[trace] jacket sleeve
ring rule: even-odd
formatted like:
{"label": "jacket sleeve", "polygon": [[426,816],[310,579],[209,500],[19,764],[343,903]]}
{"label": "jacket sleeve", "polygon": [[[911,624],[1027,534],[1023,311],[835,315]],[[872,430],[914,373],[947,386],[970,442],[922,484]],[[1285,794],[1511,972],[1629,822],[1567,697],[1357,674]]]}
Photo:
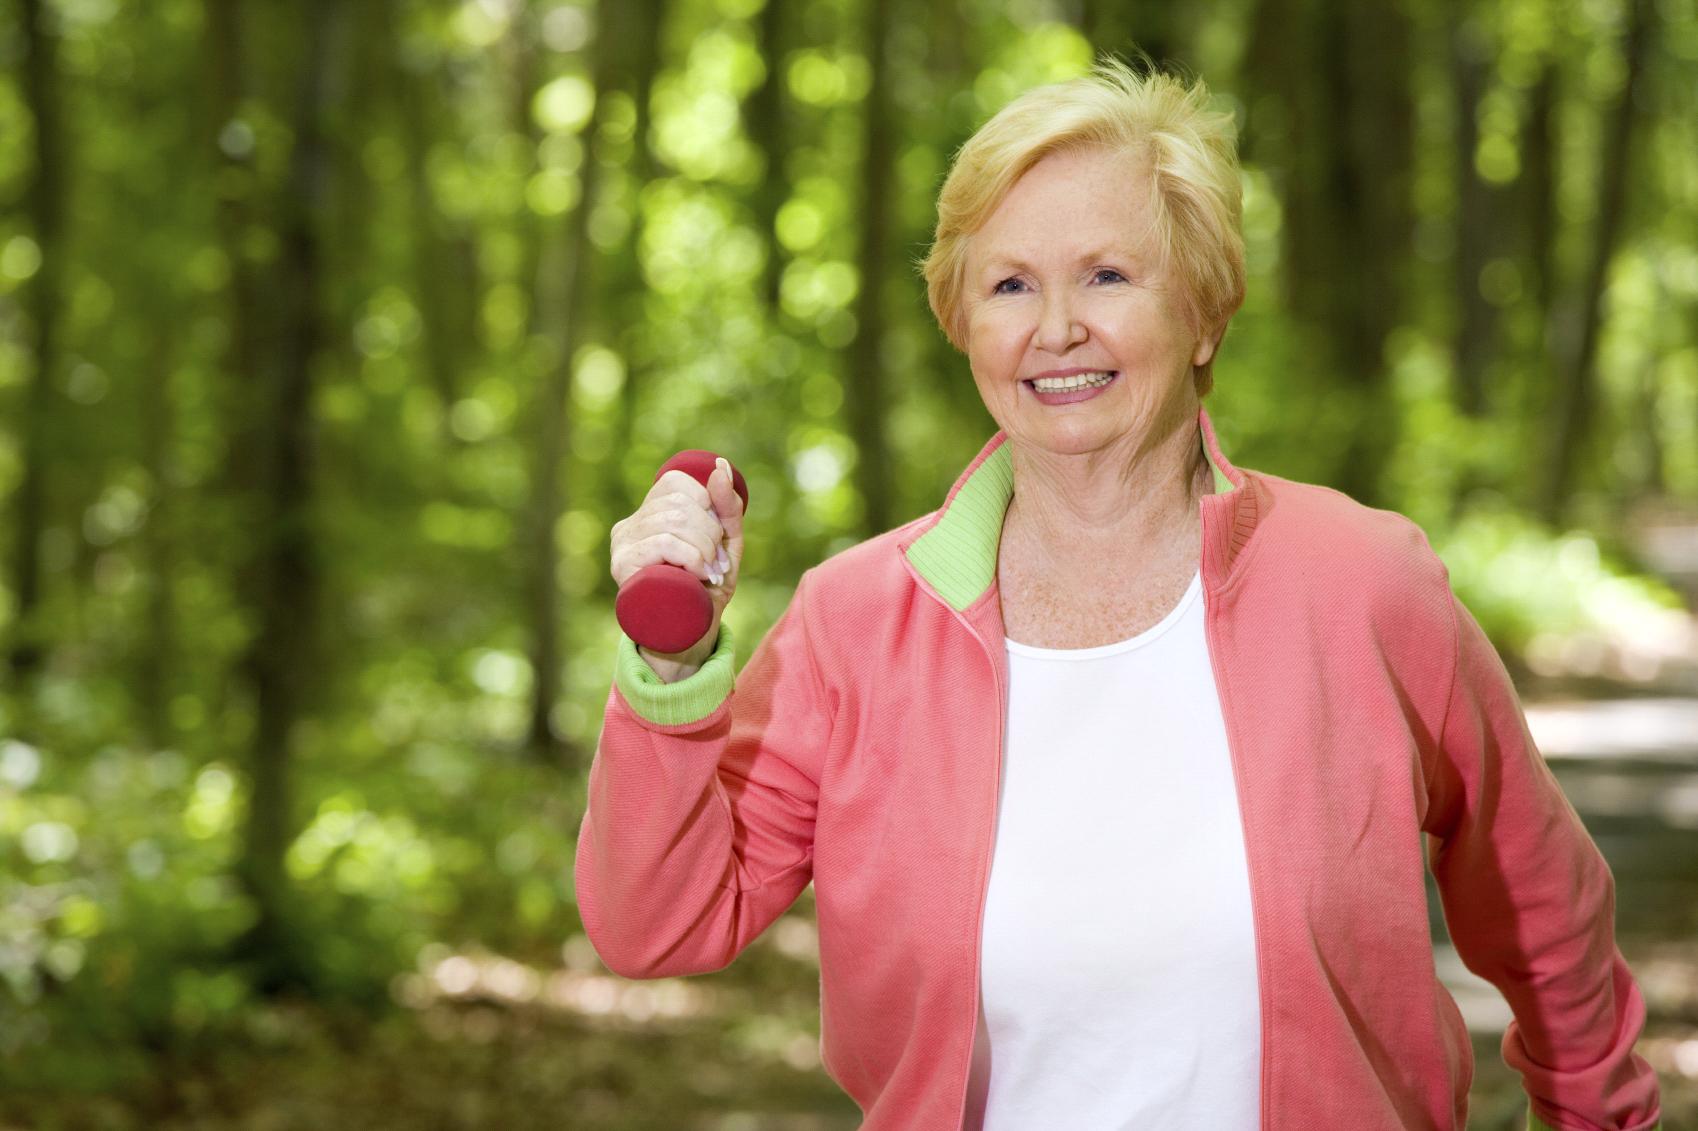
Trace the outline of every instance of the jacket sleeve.
{"label": "jacket sleeve", "polygon": [[816,671],[805,610],[806,573],[789,605],[733,681],[731,629],[722,622],[716,650],[697,673],[669,685],[660,680],[622,633],[601,732],[589,776],[587,805],[577,844],[574,875],[580,915],[589,938],[609,969],[628,978],[647,978],[706,972],[725,967],[795,900],[811,878],[819,765],[830,736],[831,712]]}
{"label": "jacket sleeve", "polygon": [[1533,1131],[1645,1131],[1660,1125],[1659,1091],[1653,1068],[1632,1050],[1645,1022],[1645,1003],[1614,940],[1615,881],[1605,861],[1532,740],[1511,679],[1496,651],[1468,609],[1451,593],[1456,665],[1439,741],[1429,830],[1439,837],[1432,865],[1451,939],[1466,967],[1498,988],[1514,1013],[1501,1042],[1503,1059],[1520,1074],[1530,1101],[1527,1126]]}

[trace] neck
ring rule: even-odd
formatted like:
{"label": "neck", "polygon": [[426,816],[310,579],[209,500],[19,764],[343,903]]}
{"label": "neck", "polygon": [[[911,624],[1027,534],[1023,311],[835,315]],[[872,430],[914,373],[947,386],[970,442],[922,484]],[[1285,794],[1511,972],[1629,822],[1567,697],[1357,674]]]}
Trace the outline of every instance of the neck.
{"label": "neck", "polygon": [[1212,480],[1194,416],[1161,432],[1128,437],[1098,451],[1067,455],[1017,446],[1012,449],[1014,490],[1004,528],[1047,561],[1078,563],[1082,560],[1122,561],[1130,548],[1184,547],[1191,527],[1200,525],[1200,500],[1212,490]]}

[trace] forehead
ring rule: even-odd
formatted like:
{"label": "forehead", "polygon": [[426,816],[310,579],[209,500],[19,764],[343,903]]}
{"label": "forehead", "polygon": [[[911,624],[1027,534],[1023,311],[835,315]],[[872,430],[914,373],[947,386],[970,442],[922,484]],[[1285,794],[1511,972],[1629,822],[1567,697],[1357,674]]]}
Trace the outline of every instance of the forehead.
{"label": "forehead", "polygon": [[968,263],[983,266],[1001,262],[1034,263],[1069,260],[1103,250],[1142,255],[1151,248],[1148,164],[1134,155],[1099,148],[1063,150],[1045,156],[1017,180],[987,220],[969,239]]}

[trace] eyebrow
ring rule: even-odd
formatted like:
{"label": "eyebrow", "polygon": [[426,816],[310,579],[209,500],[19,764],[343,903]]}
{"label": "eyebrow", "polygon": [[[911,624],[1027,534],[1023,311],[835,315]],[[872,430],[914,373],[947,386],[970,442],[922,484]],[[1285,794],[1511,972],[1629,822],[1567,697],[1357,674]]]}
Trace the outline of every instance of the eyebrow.
{"label": "eyebrow", "polygon": [[[1102,247],[1081,254],[1077,259],[1080,264],[1107,259],[1137,260],[1137,256],[1132,252]],[[1013,268],[1019,270],[1031,270],[1031,264],[1017,256],[999,255],[983,264],[986,271]]]}

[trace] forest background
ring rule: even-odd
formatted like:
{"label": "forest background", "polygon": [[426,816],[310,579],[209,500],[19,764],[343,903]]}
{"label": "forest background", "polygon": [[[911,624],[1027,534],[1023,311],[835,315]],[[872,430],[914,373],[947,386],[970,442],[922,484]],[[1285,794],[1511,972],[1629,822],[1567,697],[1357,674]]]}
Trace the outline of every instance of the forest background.
{"label": "forest background", "polygon": [[[1692,0],[1009,0],[359,0],[5,0],[0,5],[0,737],[0,1119],[7,1127],[854,1127],[853,1109],[821,1071],[810,894],[727,973],[639,986],[601,969],[575,915],[571,860],[616,641],[607,535],[679,447],[727,452],[751,483],[747,552],[731,620],[743,663],[808,566],[933,508],[995,426],[928,312],[918,274],[947,160],[978,124],[1020,91],[1138,51],[1203,78],[1241,126],[1250,295],[1225,340],[1208,409],[1235,463],[1340,489],[1418,520],[1525,688],[1665,687],[1689,671],[1693,590],[1677,547],[1698,524],[1698,5]],[[1646,880],[1632,922],[1624,878],[1622,940],[1632,961],[1667,958],[1645,1043],[1674,1105],[1698,1103],[1698,889]],[[1698,853],[1698,792],[1631,819],[1650,857]],[[1478,1126],[1509,1125],[1519,1101],[1489,1032],[1479,1038]]]}

